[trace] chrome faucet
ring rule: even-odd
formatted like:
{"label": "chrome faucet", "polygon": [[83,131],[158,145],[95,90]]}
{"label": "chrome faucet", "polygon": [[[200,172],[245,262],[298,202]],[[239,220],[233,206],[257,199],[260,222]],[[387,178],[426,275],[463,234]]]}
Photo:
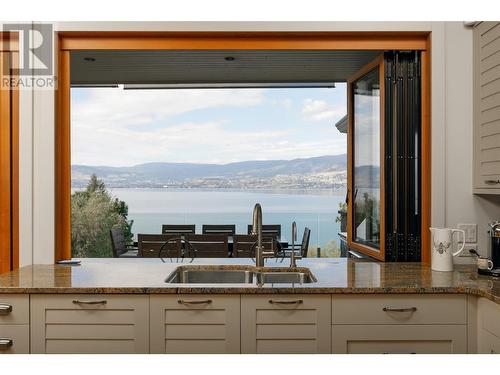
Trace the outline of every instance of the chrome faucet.
{"label": "chrome faucet", "polygon": [[296,259],[302,259],[302,255],[296,255],[295,252],[295,242],[297,239],[297,226],[295,221],[293,221],[292,224],[292,244],[290,258],[290,268],[297,268]]}
{"label": "chrome faucet", "polygon": [[257,243],[255,252],[256,266],[259,267],[264,267],[264,259],[269,258],[274,256],[274,251],[264,251],[262,244],[262,212],[261,205],[257,202],[254,207],[253,213],[252,228],[252,235],[257,235]]}

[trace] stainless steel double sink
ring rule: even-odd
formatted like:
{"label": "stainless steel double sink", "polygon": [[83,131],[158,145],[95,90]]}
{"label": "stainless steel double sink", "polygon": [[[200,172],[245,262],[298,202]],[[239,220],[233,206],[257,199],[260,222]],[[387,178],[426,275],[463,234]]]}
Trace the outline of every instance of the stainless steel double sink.
{"label": "stainless steel double sink", "polygon": [[187,266],[179,266],[173,273],[169,275],[165,281],[166,283],[193,284],[274,284],[287,283],[298,284],[313,283],[317,281],[309,269],[301,267],[297,268],[271,267],[259,268],[251,266],[236,266],[196,265],[191,265]]}

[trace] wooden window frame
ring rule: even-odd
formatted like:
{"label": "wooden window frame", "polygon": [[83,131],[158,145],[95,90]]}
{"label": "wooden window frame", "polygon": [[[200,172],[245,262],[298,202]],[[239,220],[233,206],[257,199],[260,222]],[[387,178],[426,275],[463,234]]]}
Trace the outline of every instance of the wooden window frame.
{"label": "wooden window frame", "polygon": [[[384,185],[385,181],[384,132],[385,128],[384,113],[384,99],[385,95],[384,82],[384,61],[383,54],[382,54],[363,67],[354,75],[348,79],[348,129],[348,199],[350,204],[348,204],[348,214],[347,231],[348,247],[370,256],[381,261],[385,260],[385,194]],[[353,156],[354,142],[354,105],[352,88],[355,81],[356,81],[377,68],[379,69],[378,76],[379,74],[380,94],[380,116],[379,120],[380,136],[380,214],[380,238],[379,251],[368,245],[353,241],[354,230],[353,225],[353,204],[354,200],[353,189],[353,164],[354,160]]]}
{"label": "wooden window frame", "polygon": [[[0,206],[0,273],[11,271],[19,267],[19,90],[15,88],[10,90],[0,89]],[[0,32],[0,79],[4,78],[3,73],[4,65],[8,66],[11,77],[17,77],[15,68],[18,64],[19,57],[17,32]]]}
{"label": "wooden window frame", "polygon": [[71,219],[70,206],[71,184],[70,115],[70,51],[93,50],[272,50],[391,50],[421,50],[422,68],[422,217],[422,263],[429,263],[430,259],[428,226],[430,226],[431,208],[431,171],[430,138],[431,132],[430,109],[430,54],[431,50],[430,32],[58,32],[58,85],[56,105],[55,154],[55,260],[71,259]]}

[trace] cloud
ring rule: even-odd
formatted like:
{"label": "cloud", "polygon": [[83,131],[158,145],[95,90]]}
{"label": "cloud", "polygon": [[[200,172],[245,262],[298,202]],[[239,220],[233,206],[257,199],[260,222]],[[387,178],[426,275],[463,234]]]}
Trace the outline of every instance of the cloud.
{"label": "cloud", "polygon": [[[151,90],[86,89],[73,92],[72,107],[72,164],[122,166],[153,162],[225,163],[248,160],[286,159],[341,153],[345,152],[346,142],[331,126],[315,135],[311,135],[307,126],[284,127],[274,123],[266,116],[270,101],[266,101],[265,90]],[[199,110],[236,108],[237,112],[195,112]],[[249,114],[248,109],[258,107],[259,113]],[[244,125],[239,118],[248,120],[246,116],[253,116]],[[287,107],[289,102],[283,102]]]}
{"label": "cloud", "polygon": [[323,100],[305,99],[302,110],[302,114],[307,120],[314,121],[319,121],[330,120],[336,122],[345,115],[347,109],[342,106],[335,107]]}
{"label": "cloud", "polygon": [[129,127],[136,127],[156,121],[165,120],[173,116],[204,109],[222,107],[246,107],[258,105],[263,99],[263,90],[256,89],[252,90],[150,90],[138,90],[104,89],[100,88],[89,91],[86,97],[72,103],[72,114],[76,114],[71,121],[86,124],[97,122],[101,126],[118,128]]}

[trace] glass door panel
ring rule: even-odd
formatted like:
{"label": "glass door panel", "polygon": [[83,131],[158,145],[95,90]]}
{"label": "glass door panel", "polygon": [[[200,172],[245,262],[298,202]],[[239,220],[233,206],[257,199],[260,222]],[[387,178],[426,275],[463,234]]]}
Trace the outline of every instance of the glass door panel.
{"label": "glass door panel", "polygon": [[353,119],[353,140],[354,144],[353,167],[353,189],[354,193],[353,200],[353,240],[380,249],[380,223],[381,219],[380,210],[380,102],[380,90],[379,71],[378,67],[353,83],[353,104],[354,108]]}
{"label": "glass door panel", "polygon": [[349,143],[348,152],[349,156],[348,175],[349,194],[348,215],[348,245],[351,250],[355,250],[384,261],[384,221],[383,166],[382,162],[383,150],[383,104],[383,59],[382,57],[362,68],[349,82]]}

